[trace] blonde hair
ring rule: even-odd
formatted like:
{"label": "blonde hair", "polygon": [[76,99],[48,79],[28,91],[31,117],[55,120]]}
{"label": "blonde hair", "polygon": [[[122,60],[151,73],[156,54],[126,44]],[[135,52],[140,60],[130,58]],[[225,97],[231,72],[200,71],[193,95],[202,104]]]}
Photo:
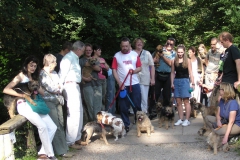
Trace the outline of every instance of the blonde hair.
{"label": "blonde hair", "polygon": [[[184,53],[183,56],[183,60],[182,67],[184,68],[188,68],[188,58],[186,52],[185,54],[185,50],[186,50],[184,45],[183,44],[179,44],[177,47],[177,51],[178,53],[178,49],[183,49]],[[179,59],[177,53],[175,57],[174,63],[178,68],[179,65]]]}
{"label": "blonde hair", "polygon": [[56,57],[54,55],[50,54],[46,54],[43,59],[43,64],[44,66],[48,66],[53,63],[56,63]]}
{"label": "blonde hair", "polygon": [[198,51],[199,54],[197,55],[200,56],[201,59],[205,58],[207,53],[207,50],[204,44],[200,44],[198,48],[203,48],[205,50],[203,51],[205,52],[201,53]]}
{"label": "blonde hair", "polygon": [[222,100],[223,98],[225,102],[226,102],[232,99],[235,99],[235,95],[236,95],[232,85],[230,83],[222,82],[221,81],[220,88],[221,89],[225,92],[224,93],[222,97]]}
{"label": "blonde hair", "polygon": [[145,44],[145,43],[143,38],[139,37],[137,38],[135,38],[133,42],[133,47],[136,48],[136,43],[139,39],[143,44],[143,48]]}

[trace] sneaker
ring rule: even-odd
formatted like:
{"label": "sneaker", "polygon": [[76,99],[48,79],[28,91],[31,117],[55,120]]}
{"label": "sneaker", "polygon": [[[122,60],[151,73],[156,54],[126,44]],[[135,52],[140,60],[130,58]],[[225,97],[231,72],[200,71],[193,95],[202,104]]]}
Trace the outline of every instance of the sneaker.
{"label": "sneaker", "polygon": [[190,123],[187,119],[182,122],[182,126],[186,126],[190,125]]}
{"label": "sneaker", "polygon": [[74,155],[75,154],[71,153],[68,152],[59,156],[66,158],[70,158],[74,156]]}
{"label": "sneaker", "polygon": [[50,157],[47,157],[51,160],[59,160],[54,156]]}
{"label": "sneaker", "polygon": [[39,154],[37,160],[49,160],[48,156],[44,154],[40,154],[40,156]]}
{"label": "sneaker", "polygon": [[184,122],[180,119],[175,123],[173,124],[176,126],[177,126],[183,123]]}
{"label": "sneaker", "polygon": [[76,144],[73,144],[69,146],[69,148],[78,149],[76,150],[81,150],[83,148],[81,146]]}
{"label": "sneaker", "polygon": [[129,127],[125,127],[126,133],[130,132],[129,131]]}

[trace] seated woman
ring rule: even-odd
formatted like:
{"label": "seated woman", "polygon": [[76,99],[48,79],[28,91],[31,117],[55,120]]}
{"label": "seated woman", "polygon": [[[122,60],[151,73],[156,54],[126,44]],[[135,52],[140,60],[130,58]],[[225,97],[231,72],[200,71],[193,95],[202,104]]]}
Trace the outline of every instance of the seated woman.
{"label": "seated woman", "polygon": [[[19,99],[17,103],[17,110],[19,114],[25,117],[34,125],[38,128],[38,131],[42,146],[38,154],[39,155],[38,159],[57,159],[54,155],[52,144],[52,141],[57,128],[56,126],[48,114],[45,115],[34,112],[28,103],[24,99]],[[26,58],[22,69],[18,75],[4,88],[3,93],[19,97],[24,97],[24,94],[20,94],[18,93],[14,90],[13,89],[17,84],[22,83],[27,83],[32,80],[38,80],[39,73],[38,60],[35,56],[30,56]],[[43,91],[40,87],[39,92],[40,94],[44,95]]]}
{"label": "seated woman", "polygon": [[[207,116],[206,118],[207,124],[209,128],[213,128],[213,124],[216,123],[218,128],[214,130],[218,135],[223,136],[222,144],[224,144],[228,142],[228,138],[232,136],[240,134],[240,113],[239,106],[236,100],[235,99],[235,93],[233,88],[231,84],[224,82],[223,81],[220,85],[220,89],[219,90],[221,98],[216,116],[217,117],[211,116]],[[222,124],[223,120],[221,119],[225,119],[227,120],[227,124]]]}
{"label": "seated woman", "polygon": [[44,66],[40,73],[39,79],[41,87],[44,89],[44,94],[43,98],[45,101],[50,110],[49,115],[57,126],[57,130],[53,139],[52,143],[55,154],[65,157],[70,157],[74,156],[69,153],[67,155],[68,147],[68,146],[66,142],[65,133],[63,127],[63,117],[62,106],[60,105],[63,105],[64,101],[63,97],[60,95],[61,93],[62,86],[59,85],[59,79],[58,74],[53,70],[56,66],[56,58],[53,54],[48,54],[44,56],[43,60],[43,64]]}

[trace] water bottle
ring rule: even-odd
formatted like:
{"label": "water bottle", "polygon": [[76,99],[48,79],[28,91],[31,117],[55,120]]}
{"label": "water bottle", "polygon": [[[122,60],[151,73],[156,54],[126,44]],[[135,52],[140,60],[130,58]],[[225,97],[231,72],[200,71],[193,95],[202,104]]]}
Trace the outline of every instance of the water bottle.
{"label": "water bottle", "polygon": [[191,86],[189,89],[189,93],[190,93],[194,90],[193,89]]}

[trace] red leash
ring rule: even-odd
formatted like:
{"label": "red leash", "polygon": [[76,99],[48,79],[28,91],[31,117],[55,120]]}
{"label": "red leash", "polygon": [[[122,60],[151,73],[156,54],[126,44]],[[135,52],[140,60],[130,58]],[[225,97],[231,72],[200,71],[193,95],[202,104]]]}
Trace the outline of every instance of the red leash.
{"label": "red leash", "polygon": [[113,100],[109,106],[109,107],[108,111],[111,107],[112,109],[112,105],[114,104],[114,102],[118,96],[121,90],[121,89],[125,82],[129,74],[130,74],[130,92],[132,92],[132,75],[133,71],[134,70],[130,69],[125,78],[123,82],[122,83],[122,84],[119,89]]}

